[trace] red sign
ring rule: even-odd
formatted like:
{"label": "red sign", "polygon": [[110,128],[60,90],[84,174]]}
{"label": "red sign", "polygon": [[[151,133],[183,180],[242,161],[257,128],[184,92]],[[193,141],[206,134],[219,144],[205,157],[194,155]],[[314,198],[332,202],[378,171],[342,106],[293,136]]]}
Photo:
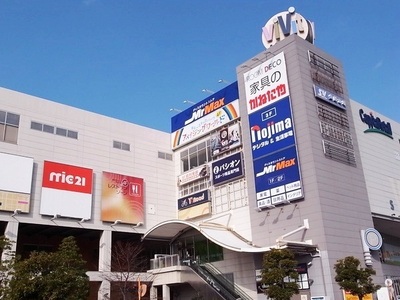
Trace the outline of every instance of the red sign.
{"label": "red sign", "polygon": [[69,165],[53,162],[48,161],[44,161],[44,165],[43,178],[42,186],[48,188],[60,190],[70,191],[91,194],[92,192],[92,186],[93,170],[85,168]]}

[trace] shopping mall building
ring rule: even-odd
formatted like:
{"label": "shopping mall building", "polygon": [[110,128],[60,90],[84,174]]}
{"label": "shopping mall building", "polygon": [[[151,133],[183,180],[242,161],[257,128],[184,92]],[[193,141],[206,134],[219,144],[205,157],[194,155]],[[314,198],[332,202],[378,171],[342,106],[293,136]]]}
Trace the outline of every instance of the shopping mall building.
{"label": "shopping mall building", "polygon": [[376,271],[374,282],[383,286],[392,283],[396,297],[400,293],[400,124],[357,102],[350,99],[342,65],[339,60],[313,45],[314,25],[292,10],[274,15],[263,29],[262,40],[267,49],[237,66],[237,81],[172,117],[170,134],[6,89],[0,89],[0,224],[5,236],[15,241],[15,251],[25,258],[33,250],[55,250],[64,237],[74,235],[86,261],[91,284],[91,299],[120,299],[113,288],[120,272],[112,263],[114,245],[120,241],[145,245],[143,255],[147,260],[146,268],[132,272],[129,278],[133,288],[140,282],[148,287],[140,299],[230,299],[266,299],[260,279],[263,254],[274,247],[294,250],[298,264],[300,294],[292,299],[345,299],[335,280],[334,264],[339,259],[352,255]]}

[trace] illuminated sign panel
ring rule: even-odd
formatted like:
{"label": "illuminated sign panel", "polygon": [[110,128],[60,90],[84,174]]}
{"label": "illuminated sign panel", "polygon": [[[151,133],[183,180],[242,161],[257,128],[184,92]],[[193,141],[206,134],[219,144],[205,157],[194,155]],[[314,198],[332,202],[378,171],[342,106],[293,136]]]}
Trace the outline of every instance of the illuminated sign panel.
{"label": "illuminated sign panel", "polygon": [[237,82],[235,82],[202,101],[194,105],[188,109],[178,114],[171,119],[171,136],[172,148],[175,149],[183,145],[193,141],[210,132],[238,118],[239,114],[238,89]]}
{"label": "illuminated sign panel", "polygon": [[50,215],[58,215],[66,217],[90,219],[91,215],[92,197],[92,190],[93,170],[91,169],[48,161],[44,161],[42,188],[40,211],[41,214]]}
{"label": "illuminated sign panel", "polygon": [[31,191],[33,170],[33,158],[4,153],[0,153],[0,210],[7,211],[12,211],[19,209],[23,212],[29,212]]}
{"label": "illuminated sign panel", "polygon": [[314,24],[306,19],[301,15],[295,12],[294,7],[290,7],[287,12],[282,12],[275,15],[271,18],[268,21],[262,29],[262,41],[265,47],[268,48],[290,35],[295,34],[311,43],[314,43]]}
{"label": "illuminated sign panel", "polygon": [[143,183],[143,179],[109,172],[103,172],[102,181],[102,196],[101,219],[103,221],[113,222],[120,219],[122,223],[135,224],[140,222],[144,223]]}
{"label": "illuminated sign panel", "polygon": [[289,88],[284,53],[282,52],[250,70],[244,74],[244,81],[248,115],[262,108],[272,104],[289,95]]}
{"label": "illuminated sign panel", "polygon": [[271,105],[254,113],[249,116],[250,132],[253,159],[260,157],[291,145],[295,144],[294,132],[290,101],[289,97],[277,102],[273,105]]}
{"label": "illuminated sign panel", "polygon": [[262,208],[277,204],[284,203],[288,201],[299,199],[303,197],[296,145],[270,155],[268,155],[253,161],[255,179],[256,191],[257,207]]}

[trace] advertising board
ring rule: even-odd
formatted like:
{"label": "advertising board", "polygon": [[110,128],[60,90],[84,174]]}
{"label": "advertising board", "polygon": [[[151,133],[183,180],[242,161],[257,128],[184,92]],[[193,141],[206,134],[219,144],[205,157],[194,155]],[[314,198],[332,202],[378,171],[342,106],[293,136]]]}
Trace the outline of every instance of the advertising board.
{"label": "advertising board", "polygon": [[40,208],[40,213],[46,215],[58,215],[64,217],[91,219],[92,197],[92,192],[93,170],[86,168],[49,161],[44,161],[41,199]]}
{"label": "advertising board", "polygon": [[119,219],[123,223],[133,224],[144,223],[144,213],[143,180],[144,179],[135,177],[104,171],[102,177],[102,195],[101,220],[104,221],[113,222]]}
{"label": "advertising board", "polygon": [[193,141],[218,128],[233,121],[239,117],[239,101],[237,81],[235,82],[200,102],[195,104],[191,107],[173,117],[171,120],[171,138],[172,148],[175,149],[183,145]]}
{"label": "advertising board", "polygon": [[14,211],[18,208],[22,212],[29,212],[31,191],[33,171],[33,158],[14,155],[6,153],[0,153],[0,210],[7,211]]}

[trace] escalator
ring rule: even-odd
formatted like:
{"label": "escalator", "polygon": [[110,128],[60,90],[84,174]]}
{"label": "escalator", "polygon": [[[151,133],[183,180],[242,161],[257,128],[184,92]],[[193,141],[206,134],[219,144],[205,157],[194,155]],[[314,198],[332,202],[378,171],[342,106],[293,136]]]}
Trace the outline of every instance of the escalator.
{"label": "escalator", "polygon": [[220,271],[211,264],[207,263],[208,264],[200,264],[202,265],[192,264],[190,265],[191,269],[200,277],[214,290],[214,292],[220,296],[220,299],[231,300],[251,300],[253,299],[249,296],[236,285],[222,274]]}

